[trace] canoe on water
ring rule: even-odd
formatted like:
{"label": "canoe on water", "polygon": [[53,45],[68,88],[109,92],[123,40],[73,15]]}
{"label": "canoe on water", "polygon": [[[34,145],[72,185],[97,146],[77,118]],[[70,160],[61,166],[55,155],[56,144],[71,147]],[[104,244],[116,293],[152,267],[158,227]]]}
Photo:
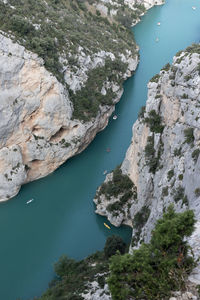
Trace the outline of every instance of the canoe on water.
{"label": "canoe on water", "polygon": [[108,228],[109,229],[111,229],[110,226],[105,223],[104,222],[104,226]]}

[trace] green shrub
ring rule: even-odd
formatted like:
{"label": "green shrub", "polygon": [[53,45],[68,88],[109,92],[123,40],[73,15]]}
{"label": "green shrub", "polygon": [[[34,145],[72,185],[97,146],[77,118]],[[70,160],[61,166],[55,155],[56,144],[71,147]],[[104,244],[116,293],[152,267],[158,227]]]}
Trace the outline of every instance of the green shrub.
{"label": "green shrub", "polygon": [[187,195],[186,195],[183,197],[182,204],[185,204],[187,207],[189,204],[189,203]]}
{"label": "green shrub", "polygon": [[113,104],[113,99],[116,97],[111,88],[107,90],[106,95],[102,95],[101,92],[102,87],[105,80],[105,74],[109,74],[109,80],[113,81],[118,82],[121,87],[123,80],[117,75],[121,72],[124,73],[127,67],[127,64],[122,62],[119,59],[114,61],[110,59],[106,59],[105,66],[101,66],[94,69],[90,71],[88,75],[88,79],[85,86],[80,90],[75,93],[71,92],[70,95],[70,99],[72,100],[74,108],[73,114],[73,118],[78,119],[85,121],[89,121],[92,118],[96,117],[97,113],[98,113],[100,104],[103,105],[109,105],[109,106]]}
{"label": "green shrub", "polygon": [[174,175],[174,170],[172,169],[168,171],[167,176],[169,182]]}
{"label": "green shrub", "polygon": [[76,261],[71,259],[64,255],[60,257],[59,261],[54,266],[56,274],[55,279],[50,282],[48,290],[39,298],[33,298],[39,300],[82,300],[83,298],[80,294],[87,292],[88,288],[88,282],[97,281],[101,289],[102,287],[103,289],[109,268],[108,260],[110,256],[116,253],[117,250],[119,253],[124,254],[126,250],[126,245],[123,241],[119,236],[114,235],[107,238],[105,245],[104,250],[100,252],[99,251],[80,261]]}
{"label": "green shrub", "polygon": [[143,206],[139,212],[134,216],[133,223],[133,227],[137,229],[140,228],[142,228],[144,226],[148,219],[150,214],[150,209],[148,207],[144,206]]}
{"label": "green shrub", "polygon": [[122,254],[124,254],[125,253],[126,245],[121,237],[115,235],[111,235],[113,236],[108,237],[105,244],[104,249],[104,254],[106,258],[108,258],[117,253],[115,252],[118,251]]}
{"label": "green shrub", "polygon": [[150,81],[150,82],[154,82],[158,83],[160,76],[160,74],[157,74],[151,78]]}
{"label": "green shrub", "polygon": [[154,145],[154,136],[149,136],[147,139],[147,143],[145,147],[145,156],[147,159],[153,156],[154,156],[155,152]]}
{"label": "green shrub", "polygon": [[196,149],[192,152],[192,156],[194,163],[196,163],[198,159],[200,153],[200,149]]}
{"label": "green shrub", "polygon": [[133,197],[135,200],[137,197],[137,192],[135,191],[133,192],[132,190],[128,190],[130,191],[127,191],[124,195],[120,197],[120,201],[122,205],[126,204],[128,201],[129,200]]}
{"label": "green shrub", "polygon": [[193,135],[194,129],[192,128],[188,128],[184,130],[185,142],[189,144],[193,143],[194,139],[194,133]]}
{"label": "green shrub", "polygon": [[174,151],[174,156],[176,156],[180,157],[182,153],[182,151],[181,147],[179,148],[175,148]]}
{"label": "green shrub", "polygon": [[169,71],[170,67],[170,64],[168,63],[160,70]]}
{"label": "green shrub", "polygon": [[180,179],[178,180],[183,180],[183,174],[179,174],[178,178]]}
{"label": "green shrub", "polygon": [[134,250],[132,255],[130,254],[121,255],[117,254],[111,257],[110,268],[110,274],[108,281],[113,300],[136,299],[152,300],[159,299],[169,299],[171,291],[184,289],[185,280],[195,264],[193,258],[188,256],[188,247],[187,243],[184,239],[185,236],[190,236],[194,228],[194,215],[192,211],[186,211],[183,213],[175,214],[173,207],[170,206],[167,211],[163,216],[163,218],[158,221],[152,234],[152,238],[150,244],[143,244],[138,250]]}
{"label": "green shrub", "polygon": [[188,95],[184,93],[182,96],[182,99],[188,99]]}
{"label": "green shrub", "polygon": [[164,187],[163,186],[162,192],[162,196],[166,197],[166,195],[167,197],[169,193],[168,192],[168,186]]}
{"label": "green shrub", "polygon": [[[125,194],[131,190],[134,187],[133,183],[127,175],[123,175],[121,170],[119,165],[113,172],[113,177],[112,181],[106,182],[108,183],[103,183],[100,189],[99,194],[103,194],[108,198],[110,198],[112,196],[116,197],[120,194]],[[125,197],[127,197],[126,195]]]}
{"label": "green shrub", "polygon": [[193,43],[191,46],[187,47],[185,51],[189,52],[190,53],[195,53],[200,54],[200,48],[199,44],[197,44]]}
{"label": "green shrub", "polygon": [[190,74],[189,75],[185,75],[184,78],[186,81],[189,81],[192,77]]}
{"label": "green shrub", "polygon": [[76,261],[67,257],[67,256],[64,255],[60,257],[58,262],[55,263],[54,268],[55,271],[58,276],[60,277],[64,276],[68,271],[69,273],[69,269],[73,274],[75,267],[76,269]]}
{"label": "green shrub", "polygon": [[150,213],[150,209],[148,207],[144,206],[143,206],[140,211],[136,213],[132,222],[134,230],[135,230],[135,234],[133,239],[132,244],[136,244],[139,240],[142,228],[143,228],[147,221],[149,217]]}
{"label": "green shrub", "polygon": [[145,118],[145,123],[149,126],[151,131],[157,133],[162,133],[164,128],[164,126],[160,123],[162,122],[161,118],[159,114],[157,114],[155,110],[151,110],[148,115],[149,116]]}
{"label": "green shrub", "polygon": [[145,153],[146,163],[149,167],[149,171],[154,174],[157,170],[159,166],[160,157],[161,157],[163,150],[163,144],[161,140],[158,151],[157,156],[154,154],[156,153],[154,147],[154,136],[149,136],[147,139],[147,143],[145,147]]}
{"label": "green shrub", "polygon": [[195,191],[195,196],[198,197],[200,196],[200,188],[196,188]]}
{"label": "green shrub", "polygon": [[67,257],[63,255],[55,265],[55,270],[57,277],[49,284],[49,288],[41,297],[36,299],[45,300],[64,300],[62,299],[71,300],[81,300],[84,298],[80,295],[87,290],[87,286],[88,282],[98,281],[100,287],[104,287],[105,276],[98,276],[99,272],[104,274],[108,272],[108,261],[105,257],[104,252],[96,252],[85,259],[80,261],[76,261]]}
{"label": "green shrub", "polygon": [[117,212],[122,211],[122,206],[120,202],[121,201],[115,201],[114,203],[110,204],[106,207],[106,209],[108,212],[112,212],[117,211]]}
{"label": "green shrub", "polygon": [[182,201],[185,195],[184,194],[185,191],[183,187],[181,186],[180,185],[177,189],[173,190],[174,198],[174,200],[177,204],[178,201],[182,199]]}

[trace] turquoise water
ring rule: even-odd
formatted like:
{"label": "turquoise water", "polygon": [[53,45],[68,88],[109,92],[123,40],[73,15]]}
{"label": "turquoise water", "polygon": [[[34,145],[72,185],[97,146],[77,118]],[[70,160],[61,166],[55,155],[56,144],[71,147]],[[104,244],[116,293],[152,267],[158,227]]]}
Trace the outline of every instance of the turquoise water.
{"label": "turquoise water", "polygon": [[[131,229],[124,226],[118,229],[112,226],[110,231],[103,226],[105,218],[95,215],[92,199],[96,189],[104,180],[103,170],[110,171],[122,162],[127,148],[130,143],[132,132],[132,124],[136,119],[140,107],[145,104],[147,91],[146,85],[149,79],[161,69],[167,62],[171,62],[173,56],[178,50],[183,49],[193,42],[199,42],[200,36],[200,2],[196,0],[168,0],[165,6],[152,8],[134,29],[136,40],[141,49],[140,54],[141,62],[133,78],[129,79],[125,85],[125,91],[120,102],[115,109],[119,119],[115,121],[111,120],[108,127],[98,135],[88,148],[81,154],[71,159],[51,175],[45,178],[24,186],[18,196],[12,200],[0,205],[0,300],[30,299],[42,293],[47,287],[53,276],[53,263],[64,253],[77,259],[81,259],[93,252],[103,248],[107,236],[114,234],[119,234],[128,242],[131,235]],[[26,205],[26,201],[34,197],[32,204]],[[110,153],[105,152],[107,147],[111,148]],[[196,6],[197,10],[192,10],[192,6]],[[161,26],[157,26],[157,22],[161,22]],[[155,41],[158,36],[159,42]]]}

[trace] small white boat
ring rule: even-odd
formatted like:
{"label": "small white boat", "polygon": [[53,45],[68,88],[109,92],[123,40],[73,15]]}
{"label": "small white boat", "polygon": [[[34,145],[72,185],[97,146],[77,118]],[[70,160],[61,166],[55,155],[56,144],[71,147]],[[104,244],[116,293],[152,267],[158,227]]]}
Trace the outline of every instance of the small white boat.
{"label": "small white boat", "polygon": [[107,174],[107,170],[106,169],[103,173],[104,175]]}
{"label": "small white boat", "polygon": [[159,40],[159,38],[156,38],[156,42],[160,41]]}
{"label": "small white boat", "polygon": [[157,24],[159,27],[161,23],[159,22]]}
{"label": "small white boat", "polygon": [[26,204],[32,203],[31,202],[35,199],[31,199],[27,201]]}
{"label": "small white boat", "polygon": [[196,7],[194,6],[191,7],[193,8],[191,9],[196,10]]}
{"label": "small white boat", "polygon": [[117,119],[117,115],[114,115],[113,118],[113,120],[116,120]]}

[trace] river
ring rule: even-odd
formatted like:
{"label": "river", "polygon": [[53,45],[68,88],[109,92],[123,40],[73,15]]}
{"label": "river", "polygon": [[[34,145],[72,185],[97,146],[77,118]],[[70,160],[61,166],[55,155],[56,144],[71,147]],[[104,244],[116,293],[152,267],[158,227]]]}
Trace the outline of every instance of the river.
{"label": "river", "polygon": [[[117,120],[110,120],[108,127],[102,132],[98,134],[96,138],[84,152],[68,161],[51,175],[45,178],[23,186],[19,194],[13,199],[0,205],[0,300],[30,299],[41,294],[47,287],[53,276],[53,265],[63,253],[75,259],[81,259],[94,252],[103,248],[106,238],[110,235],[119,233],[126,241],[130,241],[131,229],[125,226],[117,229],[112,226],[110,231],[103,224],[105,218],[95,215],[92,200],[96,189],[105,179],[104,170],[110,171],[121,163],[131,140],[133,123],[136,119],[140,107],[145,104],[147,96],[147,90],[146,86],[149,79],[161,69],[166,63],[171,61],[176,52],[200,40],[200,2],[196,0],[167,0],[164,6],[154,7],[143,17],[141,22],[134,28],[135,38],[140,47],[140,63],[135,75],[124,84],[124,93],[120,102],[116,107]],[[33,197],[34,201],[27,205],[26,201]],[[192,10],[192,6],[196,6],[196,10]],[[112,150],[106,153],[108,147]],[[156,24],[160,22],[160,27]]]}

